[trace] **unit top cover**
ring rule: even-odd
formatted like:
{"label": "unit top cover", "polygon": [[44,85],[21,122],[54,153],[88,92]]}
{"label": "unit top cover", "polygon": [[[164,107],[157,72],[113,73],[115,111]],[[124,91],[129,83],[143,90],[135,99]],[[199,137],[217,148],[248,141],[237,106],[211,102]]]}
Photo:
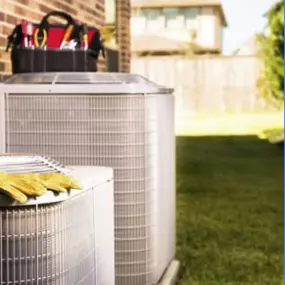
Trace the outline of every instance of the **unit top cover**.
{"label": "unit top cover", "polygon": [[[101,168],[94,173],[94,168],[88,172],[85,168],[84,172],[82,171],[76,171],[76,169],[65,168],[64,166],[57,162],[49,158],[35,155],[28,155],[9,154],[5,155],[0,155],[0,172],[4,171],[8,173],[45,173],[56,172],[68,174],[79,180],[84,183],[81,183],[83,188],[82,190],[74,190],[58,193],[52,191],[48,191],[43,195],[39,197],[33,198],[29,198],[27,202],[21,206],[24,206],[37,205],[54,203],[63,201],[80,194],[84,191],[98,183],[97,179],[94,180],[94,174],[102,174]],[[14,201],[4,194],[0,193],[0,207],[20,206],[17,202]],[[112,171],[110,175],[110,178],[112,178]]]}
{"label": "unit top cover", "polygon": [[57,162],[47,157],[45,157],[34,155],[7,154],[3,155],[3,153],[0,157],[0,171],[4,171],[10,173],[40,173],[57,172],[61,172],[64,170],[64,166]]}
{"label": "unit top cover", "polygon": [[60,87],[60,85],[73,85],[72,89],[76,88],[76,86],[81,86],[82,93],[85,87],[85,89],[91,86],[94,94],[99,93],[113,94],[120,93],[132,94],[133,93],[157,93],[168,94],[174,91],[171,89],[160,86],[140,75],[124,73],[99,73],[77,72],[71,72],[67,73],[63,72],[59,73],[47,73],[35,73],[19,74],[13,75],[7,79],[4,83],[7,87],[13,85],[24,85],[28,86],[35,85],[55,86]]}

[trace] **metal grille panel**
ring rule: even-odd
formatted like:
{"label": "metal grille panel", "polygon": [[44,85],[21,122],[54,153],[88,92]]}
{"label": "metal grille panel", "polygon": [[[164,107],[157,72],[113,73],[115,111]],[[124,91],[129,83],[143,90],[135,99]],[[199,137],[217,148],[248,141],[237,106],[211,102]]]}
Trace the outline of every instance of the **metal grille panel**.
{"label": "metal grille panel", "polygon": [[[172,96],[150,95],[107,95],[109,96],[39,94],[30,96],[20,95],[7,95],[6,100],[6,144],[8,152],[17,152],[38,153],[53,157],[67,165],[100,165],[114,168],[115,212],[115,247],[116,285],[148,285],[157,282],[174,253],[170,244],[170,253],[162,263],[163,268],[157,271],[159,261],[157,257],[161,252],[154,247],[159,247],[158,237],[165,239],[167,244],[168,237],[163,235],[164,228],[158,235],[158,220],[156,216],[163,203],[164,196],[157,196],[157,181],[165,177],[158,177],[158,156],[159,152],[158,137],[159,123],[167,123],[167,116],[165,122],[159,122],[158,113],[158,97],[173,101]],[[173,130],[170,126],[169,133],[173,136]],[[168,119],[173,120],[170,113]],[[170,187],[172,192],[174,192],[174,187]],[[161,194],[168,196],[167,192]],[[172,169],[174,165],[168,165]],[[174,211],[170,215],[174,216]],[[168,241],[173,242],[172,238]]]}

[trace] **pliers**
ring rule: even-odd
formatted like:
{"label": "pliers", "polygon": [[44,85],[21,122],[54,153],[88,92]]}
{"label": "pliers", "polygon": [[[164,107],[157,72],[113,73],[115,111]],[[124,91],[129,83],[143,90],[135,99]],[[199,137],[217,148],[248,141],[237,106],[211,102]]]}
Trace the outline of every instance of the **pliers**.
{"label": "pliers", "polygon": [[46,46],[47,40],[47,33],[46,29],[43,29],[37,28],[34,34],[34,43],[36,47],[40,48],[44,48]]}

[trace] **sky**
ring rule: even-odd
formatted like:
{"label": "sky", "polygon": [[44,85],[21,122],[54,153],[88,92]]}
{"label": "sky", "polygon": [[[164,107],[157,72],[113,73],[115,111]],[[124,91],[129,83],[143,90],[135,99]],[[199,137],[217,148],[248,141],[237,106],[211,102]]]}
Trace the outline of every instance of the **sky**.
{"label": "sky", "polygon": [[228,24],[228,28],[224,29],[224,53],[227,54],[232,52],[241,45],[248,40],[257,32],[262,30],[266,23],[266,20],[263,16],[264,14],[271,6],[277,0],[221,0],[227,20]]}

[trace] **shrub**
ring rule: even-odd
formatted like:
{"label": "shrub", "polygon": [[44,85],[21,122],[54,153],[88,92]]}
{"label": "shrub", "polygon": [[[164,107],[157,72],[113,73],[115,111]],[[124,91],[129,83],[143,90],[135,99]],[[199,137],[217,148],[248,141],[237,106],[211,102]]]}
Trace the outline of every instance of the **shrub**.
{"label": "shrub", "polygon": [[284,4],[283,0],[277,2],[268,12],[266,15],[267,19],[267,24],[266,31],[262,34],[258,35],[257,39],[260,47],[260,55],[262,60],[263,66],[262,72],[259,80],[258,81],[258,86],[261,91],[263,96],[274,100],[274,102],[283,103],[284,101]]}

